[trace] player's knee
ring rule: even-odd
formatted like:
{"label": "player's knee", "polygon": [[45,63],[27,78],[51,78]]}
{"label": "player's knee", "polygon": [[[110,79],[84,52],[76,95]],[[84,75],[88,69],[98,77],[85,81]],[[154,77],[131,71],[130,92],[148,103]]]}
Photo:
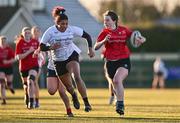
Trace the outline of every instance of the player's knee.
{"label": "player's knee", "polygon": [[78,83],[82,81],[82,80],[80,76],[75,76],[74,78],[77,84]]}
{"label": "player's knee", "polygon": [[28,85],[27,86],[27,81],[25,82],[23,82],[23,88],[26,89]]}
{"label": "player's knee", "polygon": [[25,82],[24,81],[23,86],[27,86],[27,82]]}
{"label": "player's knee", "polygon": [[28,78],[30,80],[35,81],[36,77],[33,75],[29,75]]}
{"label": "player's knee", "polygon": [[114,78],[113,80],[113,84],[117,84],[121,82],[121,80]]}
{"label": "player's knee", "polygon": [[56,90],[54,89],[49,88],[48,91],[48,92],[50,95],[54,95],[56,92]]}
{"label": "player's knee", "polygon": [[0,84],[1,82],[4,83],[5,81],[5,79],[4,78],[0,78]]}
{"label": "player's knee", "polygon": [[7,85],[9,88],[12,84],[12,82],[11,81],[7,81]]}

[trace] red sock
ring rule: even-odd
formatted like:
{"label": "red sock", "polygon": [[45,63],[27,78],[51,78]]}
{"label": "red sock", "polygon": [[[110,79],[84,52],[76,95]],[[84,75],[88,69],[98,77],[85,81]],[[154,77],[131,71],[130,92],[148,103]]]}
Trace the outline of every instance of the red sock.
{"label": "red sock", "polygon": [[67,114],[72,113],[71,110],[71,108],[67,108],[66,111],[67,109]]}

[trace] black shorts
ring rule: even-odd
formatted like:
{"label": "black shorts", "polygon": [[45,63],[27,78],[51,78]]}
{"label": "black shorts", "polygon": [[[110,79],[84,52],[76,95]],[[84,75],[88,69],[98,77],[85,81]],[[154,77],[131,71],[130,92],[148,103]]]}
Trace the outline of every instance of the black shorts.
{"label": "black shorts", "polygon": [[20,71],[20,75],[23,77],[28,77],[29,73],[30,70],[35,70],[38,74],[39,70],[39,67],[38,66],[33,68],[32,68],[28,70],[24,71]]}
{"label": "black shorts", "polygon": [[159,71],[160,72],[155,72],[154,74],[160,77],[163,76],[163,72]]}
{"label": "black shorts", "polygon": [[115,61],[110,61],[106,60],[105,64],[105,68],[107,71],[108,76],[109,76],[112,80],[118,68],[121,67],[128,69],[128,72],[130,72],[131,66],[130,59],[128,58],[124,59],[122,59]]}
{"label": "black shorts", "polygon": [[57,77],[55,70],[48,69],[47,72],[47,77]]}
{"label": "black shorts", "polygon": [[7,75],[9,75],[13,74],[13,67],[3,68],[0,67],[0,72],[2,72],[6,74]]}
{"label": "black shorts", "polygon": [[55,70],[58,76],[64,75],[64,74],[68,73],[68,71],[66,67],[67,64],[71,61],[75,61],[79,62],[79,55],[75,50],[68,59],[64,61],[54,61],[55,66]]}

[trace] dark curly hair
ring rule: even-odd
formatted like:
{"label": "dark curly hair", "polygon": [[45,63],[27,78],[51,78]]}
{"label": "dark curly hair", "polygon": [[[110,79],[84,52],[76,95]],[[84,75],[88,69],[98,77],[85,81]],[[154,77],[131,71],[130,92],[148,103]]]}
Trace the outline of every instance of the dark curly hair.
{"label": "dark curly hair", "polygon": [[60,6],[55,6],[52,11],[52,18],[53,16],[55,20],[56,18],[56,23],[62,20],[68,20],[68,17],[65,13],[66,9],[65,11],[64,7]]}

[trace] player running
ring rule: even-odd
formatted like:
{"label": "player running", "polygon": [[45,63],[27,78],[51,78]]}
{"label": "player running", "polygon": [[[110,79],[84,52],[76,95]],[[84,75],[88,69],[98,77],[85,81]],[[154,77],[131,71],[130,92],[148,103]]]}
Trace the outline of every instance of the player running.
{"label": "player running", "polygon": [[[34,102],[35,108],[38,108],[40,106],[39,101],[39,84],[38,83],[41,72],[42,67],[45,63],[45,53],[41,52],[39,52],[37,56],[38,57],[38,61],[39,67],[38,74],[36,78],[34,92],[35,90],[35,98]],[[40,28],[36,26],[33,26],[31,29],[32,39],[36,40],[36,41],[40,42],[41,32]]]}
{"label": "player running", "polygon": [[34,100],[35,90],[34,92],[36,78],[39,69],[38,58],[32,56],[34,51],[38,48],[39,43],[38,41],[31,38],[31,29],[28,27],[24,27],[22,30],[21,36],[19,36],[16,42],[16,52],[15,50],[16,57],[19,61],[19,68],[23,84],[23,86],[25,94],[25,102],[27,106],[28,109],[30,109],[34,108]]}
{"label": "player running", "polygon": [[[126,44],[127,39],[129,39],[132,33],[132,31],[126,27],[120,25],[119,27],[118,24],[118,16],[115,12],[111,11],[107,11],[104,15],[104,25],[105,27],[100,33],[95,44],[94,49],[97,50],[104,46],[104,51],[105,65],[104,63],[105,75],[107,79],[113,84],[113,88],[114,88],[117,99],[116,106],[116,112],[123,116],[124,113],[124,91],[123,82],[128,75],[130,71],[131,66],[130,59],[130,52]],[[137,39],[136,38],[138,45],[142,44],[141,38]]]}
{"label": "player running", "polygon": [[42,51],[47,51],[51,50],[53,55],[53,61],[55,65],[55,69],[58,76],[60,77],[65,74],[68,73],[73,74],[79,91],[83,99],[85,107],[85,111],[88,112],[92,109],[87,97],[86,87],[84,82],[81,77],[80,73],[79,58],[80,49],[76,47],[74,43],[73,44],[73,39],[75,35],[86,39],[88,43],[88,54],[90,57],[94,57],[94,53],[92,47],[92,41],[90,35],[82,29],[78,27],[68,25],[68,18],[66,14],[65,13],[65,9],[61,7],[55,7],[52,12],[52,15],[56,24],[50,27],[49,27],[43,35],[41,42],[40,47]]}
{"label": "player running", "polygon": [[11,93],[15,93],[12,82],[13,80],[13,68],[12,64],[14,60],[14,51],[7,43],[7,38],[4,36],[0,36],[0,83],[2,103],[0,104],[5,105],[6,103],[6,90],[5,92],[6,85],[7,83],[7,88],[10,89]]}

